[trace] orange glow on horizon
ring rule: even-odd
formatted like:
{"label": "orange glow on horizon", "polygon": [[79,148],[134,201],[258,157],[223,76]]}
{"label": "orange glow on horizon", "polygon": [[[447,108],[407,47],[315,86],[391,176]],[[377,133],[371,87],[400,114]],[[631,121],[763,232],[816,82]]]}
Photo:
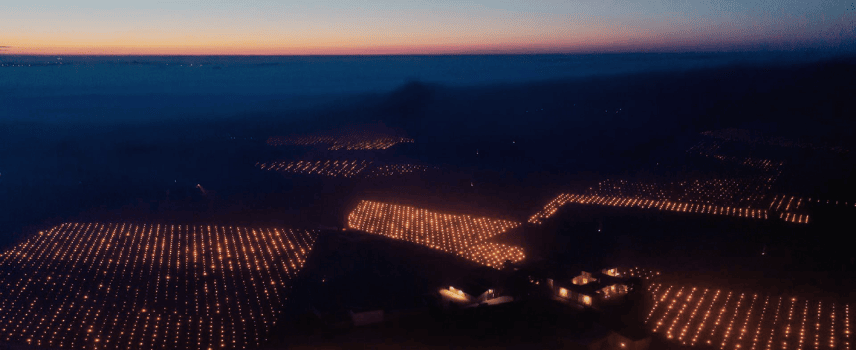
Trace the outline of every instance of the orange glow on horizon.
{"label": "orange glow on horizon", "polygon": [[293,42],[259,42],[250,39],[226,42],[209,40],[202,38],[171,39],[160,41],[137,41],[97,40],[81,41],[70,38],[58,38],[54,41],[20,38],[4,41],[0,54],[31,55],[141,55],[145,56],[168,55],[245,55],[249,56],[280,55],[421,55],[557,53],[660,52],[710,50],[716,51],[737,46],[752,46],[752,41],[732,39],[720,40],[706,38],[699,34],[688,33],[677,36],[673,34],[660,34],[641,28],[628,33],[603,31],[599,28],[592,28],[584,31],[576,32],[573,38],[543,38],[532,36],[504,38],[500,37],[477,37],[455,38],[418,35],[406,38],[387,38],[381,35],[371,40],[360,38],[301,38]]}
{"label": "orange glow on horizon", "polygon": [[426,55],[481,54],[594,53],[710,51],[751,49],[754,42],[745,40],[708,40],[692,34],[688,39],[642,32],[625,38],[613,33],[608,34],[594,33],[578,33],[590,35],[576,37],[572,40],[538,40],[534,38],[512,39],[493,42],[474,38],[467,40],[450,42],[431,38],[408,40],[400,43],[386,44],[343,40],[322,40],[317,44],[300,43],[259,45],[251,43],[224,43],[196,41],[189,45],[180,42],[122,43],[123,44],[76,43],[72,41],[50,42],[34,45],[34,41],[22,40],[2,43],[5,47],[0,49],[0,55],[52,55],[157,56],[161,55],[192,56],[219,55],[250,56],[299,56]]}
{"label": "orange glow on horizon", "polygon": [[77,47],[67,46],[46,46],[40,47],[12,46],[0,51],[0,55],[4,54],[27,55],[90,55],[123,56],[136,55],[145,56],[178,55],[198,56],[213,55],[258,56],[292,55],[296,56],[375,55],[438,55],[461,54],[488,54],[567,53],[601,51],[606,49],[592,45],[579,46],[527,43],[515,44],[482,45],[460,44],[408,45],[383,45],[342,47],[328,46],[292,47],[270,47],[224,46],[217,45],[205,46],[84,46]]}
{"label": "orange glow on horizon", "polygon": [[186,2],[166,4],[160,9],[134,5],[87,8],[83,6],[33,8],[14,4],[0,18],[0,54],[87,55],[382,55],[405,54],[520,53],[554,53],[731,50],[751,49],[758,45],[790,48],[813,44],[820,40],[831,46],[850,43],[852,37],[840,33],[849,31],[854,17],[852,13],[805,22],[805,14],[799,11],[771,18],[758,14],[751,16],[700,16],[692,11],[642,14],[629,18],[616,14],[616,10],[632,13],[633,8],[593,3],[558,6],[528,3],[520,6],[477,4],[449,6],[439,4],[416,7],[392,3],[374,6],[329,3],[322,1],[309,7],[296,3],[243,4],[227,11],[223,4],[190,4]]}

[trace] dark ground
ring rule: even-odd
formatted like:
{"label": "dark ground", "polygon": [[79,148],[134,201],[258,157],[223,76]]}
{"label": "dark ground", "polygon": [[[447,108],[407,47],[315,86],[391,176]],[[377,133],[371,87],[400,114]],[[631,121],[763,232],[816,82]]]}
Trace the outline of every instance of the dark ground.
{"label": "dark ground", "polygon": [[[737,127],[804,140],[817,140],[854,150],[856,64],[850,58],[796,66],[736,66],[677,73],[657,73],[467,88],[411,83],[388,95],[364,95],[329,103],[314,111],[255,113],[209,120],[191,119],[129,126],[86,123],[60,125],[50,122],[0,121],[0,246],[9,247],[27,236],[64,221],[153,221],[165,223],[219,223],[295,227],[342,226],[347,212],[360,199],[379,199],[457,213],[467,213],[523,221],[562,190],[576,192],[604,178],[630,178],[656,169],[659,163],[680,162],[702,131]],[[841,209],[816,213],[817,221],[804,226],[687,214],[571,205],[547,229],[518,230],[495,239],[525,245],[529,255],[576,264],[583,260],[598,264],[647,267],[735,288],[767,288],[848,298],[855,264],[845,235],[852,224],[853,210]],[[320,178],[260,171],[253,165],[259,161],[301,158],[307,150],[297,147],[276,149],[263,144],[268,136],[380,122],[417,140],[372,154],[353,152],[352,157],[382,157],[438,166],[437,172],[362,181]],[[854,152],[834,153],[796,149],[790,159],[802,161],[789,167],[776,190],[789,194],[856,201]],[[398,266],[363,250],[355,259],[388,267],[376,271],[356,266],[342,287],[357,285],[363,276],[400,279],[399,296],[429,288],[440,275],[418,281],[412,272],[421,268]],[[369,298],[382,283],[374,282],[354,290],[354,298]],[[604,234],[594,235],[595,223],[603,222]],[[684,176],[691,171],[667,172],[661,176]],[[758,254],[762,244],[770,251],[762,258]],[[322,260],[318,268],[338,270]],[[324,157],[327,151],[316,149],[315,157]],[[196,189],[197,183],[205,187],[207,196]],[[426,261],[443,258],[426,253]],[[90,96],[91,104],[106,97]]]}

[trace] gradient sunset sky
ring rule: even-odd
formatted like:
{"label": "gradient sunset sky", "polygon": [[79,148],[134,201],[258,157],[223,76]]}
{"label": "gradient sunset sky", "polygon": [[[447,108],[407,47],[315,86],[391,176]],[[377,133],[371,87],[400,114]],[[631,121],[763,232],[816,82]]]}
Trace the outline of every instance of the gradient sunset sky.
{"label": "gradient sunset sky", "polygon": [[833,0],[529,0],[416,1],[404,0],[346,1],[323,0],[301,1],[223,1],[219,0],[139,1],[104,1],[86,0],[64,1],[23,0],[5,2],[0,8],[0,54],[109,54],[121,55],[144,54],[254,54],[277,55],[332,54],[419,54],[573,52],[698,51],[752,50],[758,48],[790,49],[808,47],[832,48],[853,45],[856,35],[856,5],[853,1]]}

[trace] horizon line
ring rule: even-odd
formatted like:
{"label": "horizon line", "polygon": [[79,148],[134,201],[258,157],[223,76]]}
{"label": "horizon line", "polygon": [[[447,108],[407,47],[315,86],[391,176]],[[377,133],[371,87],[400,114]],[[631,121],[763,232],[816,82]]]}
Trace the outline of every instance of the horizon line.
{"label": "horizon line", "polygon": [[694,50],[674,49],[622,50],[569,51],[493,52],[448,52],[426,53],[312,53],[305,54],[293,53],[224,53],[202,54],[190,53],[186,54],[176,53],[94,53],[90,54],[84,53],[17,53],[0,51],[0,56],[60,57],[353,57],[412,56],[520,56],[543,55],[580,55],[603,54],[690,54],[694,53],[717,54],[750,53],[791,53],[810,52],[847,53],[856,54],[856,48],[850,48],[836,47],[832,48],[810,47],[801,47],[799,48],[754,48],[727,50],[705,49]]}

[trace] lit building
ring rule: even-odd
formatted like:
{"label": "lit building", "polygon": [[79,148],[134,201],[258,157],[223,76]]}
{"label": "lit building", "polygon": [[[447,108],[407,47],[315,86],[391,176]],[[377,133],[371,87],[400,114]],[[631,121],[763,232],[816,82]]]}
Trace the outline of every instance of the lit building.
{"label": "lit building", "polygon": [[589,308],[598,308],[603,305],[621,300],[623,296],[634,290],[634,288],[640,288],[641,278],[632,276],[628,273],[623,273],[613,268],[594,273],[583,271],[578,275],[566,281],[546,279],[546,283],[551,289],[557,298],[574,303],[579,306]]}
{"label": "lit building", "polygon": [[582,270],[581,274],[573,278],[571,281],[574,285],[585,285],[593,282],[597,282],[597,279],[594,278],[591,273]]}
{"label": "lit building", "polygon": [[556,294],[561,299],[572,302],[583,307],[592,307],[594,302],[594,296],[596,295],[597,289],[591,286],[582,286],[574,284],[566,285],[559,284],[557,283],[555,288]]}

